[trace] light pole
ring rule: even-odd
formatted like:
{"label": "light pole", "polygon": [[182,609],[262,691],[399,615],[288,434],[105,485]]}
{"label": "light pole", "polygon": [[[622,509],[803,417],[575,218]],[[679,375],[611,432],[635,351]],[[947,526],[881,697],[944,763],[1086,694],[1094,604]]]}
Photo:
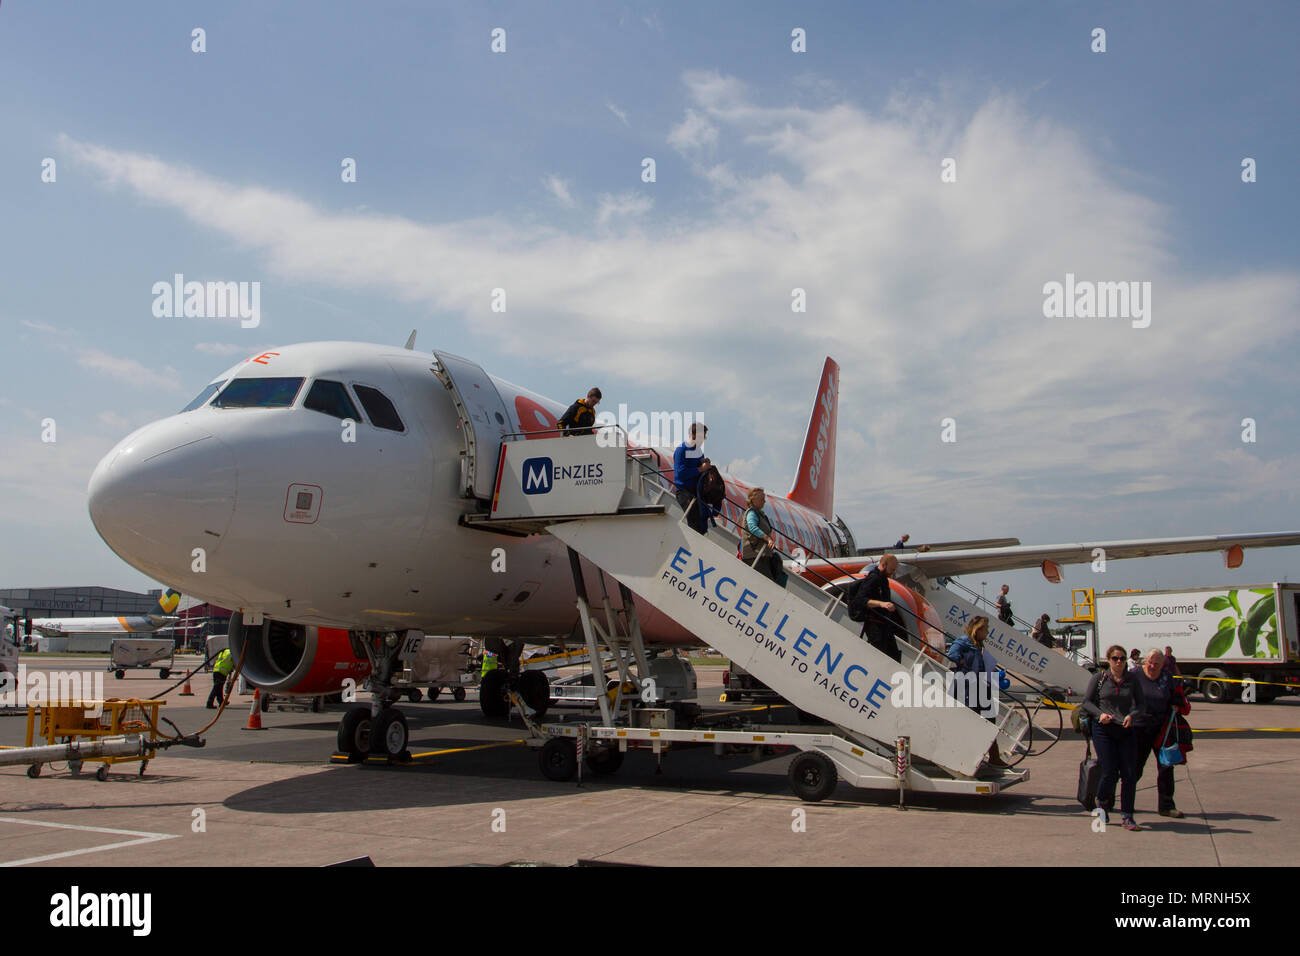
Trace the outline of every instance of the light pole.
{"label": "light pole", "polygon": [[985,592],[987,581],[981,581],[981,600],[983,605],[987,608],[987,600]]}

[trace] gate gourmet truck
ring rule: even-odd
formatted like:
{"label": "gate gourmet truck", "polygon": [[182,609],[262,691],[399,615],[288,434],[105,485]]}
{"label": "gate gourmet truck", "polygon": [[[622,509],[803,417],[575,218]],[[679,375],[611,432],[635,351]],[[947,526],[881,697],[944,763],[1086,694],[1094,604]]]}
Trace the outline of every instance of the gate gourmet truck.
{"label": "gate gourmet truck", "polygon": [[1300,635],[1296,632],[1300,614],[1300,585],[1275,583],[1253,587],[1138,591],[1101,593],[1095,596],[1095,626],[1091,640],[1093,660],[1099,660],[1105,648],[1116,643],[1128,649],[1171,648],[1184,678],[1196,678],[1196,687],[1211,701],[1231,701],[1244,697],[1266,704],[1281,694],[1300,694]]}

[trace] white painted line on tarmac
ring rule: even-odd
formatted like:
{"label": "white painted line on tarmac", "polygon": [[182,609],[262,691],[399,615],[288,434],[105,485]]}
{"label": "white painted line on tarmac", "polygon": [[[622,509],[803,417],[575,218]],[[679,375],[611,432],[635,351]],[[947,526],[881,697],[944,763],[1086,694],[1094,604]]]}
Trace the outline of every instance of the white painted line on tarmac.
{"label": "white painted line on tarmac", "polygon": [[13,867],[136,845],[140,845],[174,838],[178,835],[79,825],[54,823],[16,818],[0,817],[0,823],[10,823],[97,833],[131,836],[138,838],[120,842],[11,861],[0,861],[0,867]]}

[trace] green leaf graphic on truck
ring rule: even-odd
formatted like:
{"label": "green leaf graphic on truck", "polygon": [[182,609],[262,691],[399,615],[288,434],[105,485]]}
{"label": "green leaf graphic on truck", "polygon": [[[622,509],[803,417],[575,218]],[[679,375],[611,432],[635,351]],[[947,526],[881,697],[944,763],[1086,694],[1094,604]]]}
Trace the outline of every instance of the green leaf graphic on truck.
{"label": "green leaf graphic on truck", "polygon": [[1260,588],[1245,593],[1260,595],[1244,614],[1236,590],[1229,590],[1226,595],[1209,598],[1203,607],[1210,611],[1232,611],[1220,620],[1216,632],[1209,640],[1205,653],[1207,657],[1222,657],[1229,653],[1235,641],[1244,657],[1265,658],[1278,655],[1278,639],[1275,595],[1272,589]]}

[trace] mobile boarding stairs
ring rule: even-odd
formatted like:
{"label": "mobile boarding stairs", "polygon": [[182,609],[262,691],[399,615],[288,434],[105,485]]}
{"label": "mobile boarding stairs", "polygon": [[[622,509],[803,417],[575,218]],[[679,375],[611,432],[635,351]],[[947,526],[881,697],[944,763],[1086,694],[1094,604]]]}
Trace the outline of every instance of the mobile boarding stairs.
{"label": "mobile boarding stairs", "polygon": [[[578,611],[591,661],[612,650],[621,678],[597,698],[599,719],[538,724],[524,715],[547,777],[568,780],[585,765],[595,774],[613,772],[628,749],[648,749],[658,755],[675,745],[712,744],[716,753],[772,753],[768,748],[792,747],[802,751],[791,765],[790,782],[801,799],[823,799],[841,778],[856,787],[949,793],[994,794],[1027,778],[1028,771],[984,764],[995,738],[1003,756],[1024,754],[1031,723],[1015,706],[998,700],[995,719],[986,719],[948,695],[895,696],[894,687],[928,679],[942,689],[947,669],[932,648],[928,653],[900,639],[901,665],[863,641],[842,600],[793,573],[783,588],[737,558],[738,537],[719,525],[701,535],[691,528],[650,452],[616,443],[605,434],[502,442],[490,513],[466,517],[466,524],[514,533],[550,533],[567,546],[578,596]],[[642,639],[633,595],[659,609],[772,688],[800,711],[828,723],[787,727],[753,724],[733,730],[714,726],[665,701]],[[618,581],[623,608],[591,604],[577,555]]]}

